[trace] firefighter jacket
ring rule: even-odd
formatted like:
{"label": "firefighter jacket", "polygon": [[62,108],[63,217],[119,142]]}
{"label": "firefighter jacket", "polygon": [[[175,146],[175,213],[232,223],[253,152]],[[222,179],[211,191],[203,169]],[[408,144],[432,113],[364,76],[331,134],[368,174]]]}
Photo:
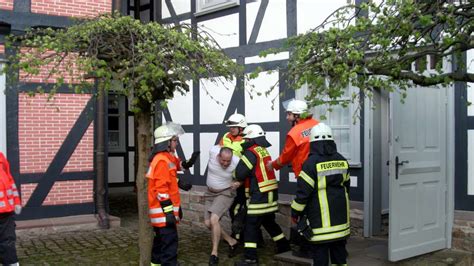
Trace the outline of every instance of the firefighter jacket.
{"label": "firefighter jacket", "polygon": [[4,155],[0,151],[0,214],[9,213],[14,212],[16,206],[21,206],[21,202],[18,191],[13,178],[10,171],[10,167],[8,162]]}
{"label": "firefighter jacket", "polygon": [[177,222],[179,219],[180,199],[179,190],[177,182],[177,172],[176,157],[167,151],[162,151],[155,155],[151,163],[146,177],[148,178],[148,192],[149,214],[152,226],[157,227],[165,227],[167,214],[173,213]]}
{"label": "firefighter jacket", "polygon": [[298,121],[296,124],[288,133],[286,138],[285,145],[281,154],[276,160],[272,162],[272,166],[277,170],[281,169],[285,165],[289,164],[291,161],[292,168],[296,176],[298,176],[301,170],[303,162],[305,161],[308,156],[309,152],[309,139],[311,128],[318,124],[319,122],[312,118],[308,118]]}
{"label": "firefighter jacket", "polygon": [[270,146],[264,137],[259,137],[243,144],[242,146],[244,150],[243,154],[235,170],[235,176],[237,180],[244,181],[249,198],[247,209],[247,214],[256,216],[276,212],[278,209],[278,183],[275,177],[274,171],[266,169],[266,163],[272,159],[266,148]]}
{"label": "firefighter jacket", "polygon": [[219,145],[225,147],[227,147],[233,150],[234,155],[235,155],[240,157],[242,153],[242,146],[240,146],[244,143],[244,139],[240,136],[234,136],[227,132],[223,137],[220,142]]}
{"label": "firefighter jacket", "polygon": [[349,236],[350,232],[349,199],[349,194],[350,176],[348,172],[348,163],[346,159],[337,152],[335,142],[330,140],[327,141],[311,142],[311,152],[305,163],[297,181],[297,188],[296,197],[291,205],[293,217],[306,215],[312,230],[312,236],[310,240],[314,243],[329,242],[340,240]]}

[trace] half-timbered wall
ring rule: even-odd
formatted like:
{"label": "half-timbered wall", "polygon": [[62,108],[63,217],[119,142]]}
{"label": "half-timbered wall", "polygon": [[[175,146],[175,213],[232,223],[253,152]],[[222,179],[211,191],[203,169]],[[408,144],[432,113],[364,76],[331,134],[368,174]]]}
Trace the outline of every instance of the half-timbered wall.
{"label": "half-timbered wall", "polygon": [[[234,81],[224,85],[216,85],[204,79],[190,83],[190,91],[186,96],[178,95],[168,103],[168,109],[164,110],[164,120],[182,123],[187,134],[180,138],[181,145],[177,155],[189,157],[193,150],[201,150],[200,159],[191,171],[184,173],[184,178],[195,184],[204,185],[209,148],[219,140],[228,129],[222,124],[225,119],[235,112],[244,113],[249,123],[256,123],[262,126],[267,133],[267,138],[272,144],[269,151],[274,159],[279,155],[283,147],[289,128],[281,102],[296,96],[293,89],[289,87],[284,78],[289,52],[259,58],[260,52],[273,47],[281,47],[288,37],[304,32],[319,24],[334,9],[348,3],[346,0],[329,1],[283,0],[240,1],[240,5],[215,11],[208,11],[204,14],[197,13],[197,1],[163,0],[158,7],[158,20],[165,24],[189,23],[194,27],[198,27],[210,34],[231,58],[235,59],[237,63],[244,65],[247,74],[260,67],[262,71],[257,79],[247,81],[244,76],[237,76]],[[276,173],[280,181],[280,193],[293,193],[295,188],[295,178],[289,167],[285,167]],[[351,195],[353,200],[363,200],[363,186],[362,171],[359,164],[352,168],[351,174],[353,177]],[[278,81],[279,85],[265,97],[265,92]],[[358,149],[358,155],[362,154],[362,150]],[[271,73],[266,72],[273,69]]]}
{"label": "half-timbered wall", "polygon": [[[474,211],[474,125],[474,83],[458,83],[455,85],[456,105],[456,129],[455,175],[455,209]],[[466,64],[462,63],[461,66],[466,66],[468,71],[472,73],[474,70],[474,50],[469,50],[466,54],[465,60]]]}
{"label": "half-timbered wall", "polygon": [[[74,215],[94,212],[94,158],[95,134],[94,130],[95,106],[95,98],[90,94],[76,94],[66,86],[61,87],[50,102],[45,95],[27,96],[29,92],[34,91],[40,84],[48,93],[54,80],[44,80],[44,70],[37,77],[26,77],[22,74],[7,73],[7,86],[5,93],[7,121],[6,125],[7,139],[7,155],[12,167],[12,172],[20,189],[24,210],[19,218],[25,219]],[[4,10],[8,1],[1,1],[0,6],[0,21],[11,30],[3,34],[14,33],[21,34],[27,27],[67,27],[73,23],[72,17],[92,17],[104,12],[110,12],[112,8],[112,0],[62,1],[39,0],[25,1],[11,1],[11,10]],[[13,51],[7,50],[2,57],[4,58]],[[18,75],[19,80],[9,80]],[[0,42],[4,41],[4,35],[1,35]]]}

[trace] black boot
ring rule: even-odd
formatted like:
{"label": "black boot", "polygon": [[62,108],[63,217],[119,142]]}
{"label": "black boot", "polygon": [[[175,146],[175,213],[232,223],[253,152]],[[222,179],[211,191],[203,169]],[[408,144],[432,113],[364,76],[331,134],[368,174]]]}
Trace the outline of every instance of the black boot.
{"label": "black boot", "polygon": [[276,248],[275,253],[278,254],[286,252],[291,250],[290,242],[285,238],[283,239],[281,239],[276,242]]}
{"label": "black boot", "polygon": [[213,255],[211,255],[209,261],[209,266],[214,266],[218,265],[219,259],[217,256]]}

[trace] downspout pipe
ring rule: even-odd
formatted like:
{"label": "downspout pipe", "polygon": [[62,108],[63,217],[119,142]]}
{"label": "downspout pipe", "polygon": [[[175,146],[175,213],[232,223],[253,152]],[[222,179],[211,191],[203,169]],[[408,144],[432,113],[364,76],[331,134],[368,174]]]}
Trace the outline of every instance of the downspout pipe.
{"label": "downspout pipe", "polygon": [[[97,96],[96,109],[96,119],[97,143],[95,157],[96,155],[96,178],[95,189],[96,195],[95,199],[96,203],[97,217],[99,228],[104,229],[110,229],[110,221],[106,204],[108,195],[106,187],[106,177],[105,164],[106,148],[105,144],[106,140],[105,119],[105,110],[106,98],[105,91],[99,91]],[[113,12],[117,11],[124,15],[123,5],[121,0],[113,0],[112,5]]]}
{"label": "downspout pipe", "polygon": [[105,166],[105,124],[105,98],[106,96],[104,91],[99,91],[97,96],[96,109],[97,114],[96,119],[97,142],[96,153],[96,186],[95,190],[96,194],[95,201],[96,199],[96,204],[97,216],[99,228],[104,229],[110,229],[110,223],[109,216],[106,209],[107,193],[106,189]]}

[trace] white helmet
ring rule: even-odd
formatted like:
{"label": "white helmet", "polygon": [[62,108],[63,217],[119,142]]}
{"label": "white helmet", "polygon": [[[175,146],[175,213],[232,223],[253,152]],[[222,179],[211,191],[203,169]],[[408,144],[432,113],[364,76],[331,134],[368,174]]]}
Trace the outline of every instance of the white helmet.
{"label": "white helmet", "polygon": [[225,122],[226,126],[229,127],[239,127],[243,128],[247,127],[247,123],[245,118],[246,117],[241,114],[235,113],[236,114],[232,114]]}
{"label": "white helmet", "polygon": [[334,140],[333,138],[332,131],[330,127],[323,123],[319,123],[311,129],[310,138],[310,142],[328,140]]}
{"label": "white helmet", "polygon": [[155,142],[153,143],[157,144],[161,142],[167,141],[174,137],[172,136],[177,136],[181,135],[185,133],[183,129],[180,124],[175,123],[171,122],[169,122],[157,128],[154,132]]}
{"label": "white helmet", "polygon": [[261,127],[262,126],[260,126],[256,124],[251,124],[253,125],[249,125],[243,130],[243,134],[242,132],[244,138],[248,138],[251,139],[263,136],[265,136],[265,133]]}
{"label": "white helmet", "polygon": [[287,112],[290,112],[294,114],[303,114],[307,112],[308,111],[308,107],[306,102],[301,100],[292,99],[288,102],[284,102],[283,104]]}

